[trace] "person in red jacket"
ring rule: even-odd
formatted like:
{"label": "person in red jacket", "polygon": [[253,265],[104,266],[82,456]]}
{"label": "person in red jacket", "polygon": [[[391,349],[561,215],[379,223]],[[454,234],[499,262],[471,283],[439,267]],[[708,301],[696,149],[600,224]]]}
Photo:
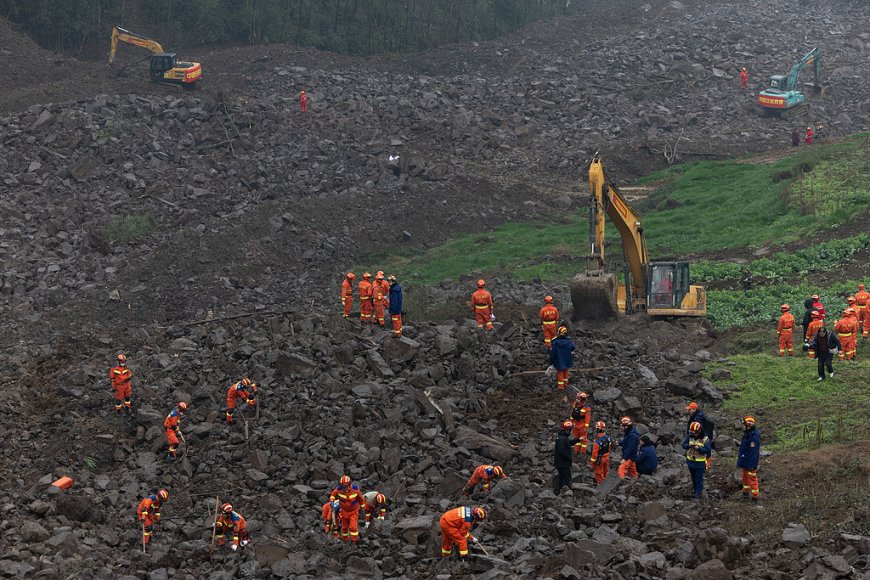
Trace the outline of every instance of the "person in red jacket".
{"label": "person in red jacket", "polygon": [[500,479],[506,479],[507,477],[502,468],[496,465],[481,465],[476,468],[467,482],[462,491],[462,496],[467,496],[471,494],[478,483],[481,483],[481,487],[484,493],[488,494],[492,486]]}
{"label": "person in red jacket", "polygon": [[233,422],[234,416],[234,412],[239,400],[243,401],[249,406],[253,406],[257,403],[255,397],[257,386],[249,378],[243,378],[242,380],[230,386],[227,392],[227,400],[226,423],[230,426]]}
{"label": "person in red jacket", "polygon": [[110,382],[114,392],[115,404],[115,411],[119,413],[123,411],[127,415],[132,414],[132,389],[131,385],[132,377],[132,373],[127,366],[127,358],[123,353],[119,353],[117,357],[118,364],[110,369]]}
{"label": "person in red jacket", "polygon": [[820,302],[820,297],[818,294],[814,294],[810,297],[813,301],[813,309],[817,311],[821,320],[824,320],[826,316],[825,306]]}
{"label": "person in red jacket", "polygon": [[358,521],[359,511],[364,501],[358,484],[352,482],[350,476],[342,475],[339,481],[339,486],[334,489],[330,495],[330,501],[334,510],[338,512],[338,519],[341,525],[341,540],[356,543],[359,539]]}
{"label": "person in red jacket", "polygon": [[570,413],[570,419],[573,424],[572,437],[577,441],[574,445],[574,452],[586,456],[587,444],[592,412],[591,407],[588,403],[588,395],[584,392],[579,392],[576,397]]}
{"label": "person in red jacket", "polygon": [[742,67],[739,74],[740,78],[741,90],[742,91],[746,89],[748,79],[748,75],[747,71],[745,67]]}
{"label": "person in red jacket", "polygon": [[544,298],[545,304],[540,310],[539,314],[542,325],[543,336],[544,344],[550,349],[552,339],[556,338],[557,330],[557,326],[559,318],[559,311],[553,304],[553,297],[548,295]]}
{"label": "person in red jacket", "polygon": [[221,512],[215,524],[215,535],[218,545],[225,545],[225,534],[232,533],[233,537],[233,541],[230,546],[231,550],[235,551],[246,546],[252,541],[247,531],[245,518],[235,511],[231,503],[224,503],[221,508]]}
{"label": "person in red jacket", "polygon": [[440,526],[442,533],[442,539],[441,554],[443,558],[451,555],[455,544],[458,548],[459,557],[464,559],[468,554],[468,541],[475,543],[479,542],[471,533],[477,523],[483,522],[486,518],[486,512],[483,507],[476,506],[472,508],[466,507],[454,508],[444,513],[440,519]]}
{"label": "person in red jacket", "polygon": [[491,295],[489,291],[485,289],[485,282],[482,278],[477,281],[477,290],[472,294],[471,301],[472,310],[474,314],[478,328],[482,328],[485,326],[487,330],[493,330],[492,320],[493,316],[493,303]]}
{"label": "person in red jacket", "polygon": [[808,126],[806,129],[805,136],[805,142],[807,145],[811,145],[813,140],[814,133],[812,127]]}
{"label": "person in red jacket", "polygon": [[360,302],[360,322],[363,324],[368,324],[372,322],[373,304],[373,285],[370,280],[371,278],[371,274],[367,272],[363,274],[363,279],[358,285],[358,294]]}
{"label": "person in red jacket", "polygon": [[341,290],[341,300],[343,308],[343,314],[344,318],[349,318],[353,303],[353,283],[355,276],[353,272],[348,272],[342,283]]}
{"label": "person in red jacket", "polygon": [[308,97],[305,91],[303,89],[300,93],[299,98],[301,112],[304,113],[307,111],[307,107]]}
{"label": "person in red jacket", "polygon": [[137,521],[142,522],[143,530],[143,543],[149,543],[153,532],[153,525],[160,521],[162,504],[168,500],[169,494],[167,490],[162,489],[155,493],[148,495],[140,501],[137,507]]}
{"label": "person in red jacket", "polygon": [[[805,344],[812,342],[813,338],[820,328],[824,326],[824,321],[820,318],[818,310],[811,310],[811,321],[807,328],[807,331],[805,337]],[[815,352],[813,348],[808,348],[808,356],[811,360],[815,358]]]}
{"label": "person in red jacket", "polygon": [[777,328],[777,333],[779,341],[779,356],[783,358],[787,349],[789,357],[794,355],[793,346],[793,335],[795,322],[794,317],[790,312],[790,308],[789,304],[783,304],[781,307],[782,314],[779,320]]}
{"label": "person in red jacket", "polygon": [[188,408],[188,404],[182,401],[177,404],[176,408],[171,411],[164,421],[164,434],[169,446],[168,453],[168,457],[170,461],[174,460],[177,455],[179,441],[178,436],[180,433],[180,419],[184,417]]}

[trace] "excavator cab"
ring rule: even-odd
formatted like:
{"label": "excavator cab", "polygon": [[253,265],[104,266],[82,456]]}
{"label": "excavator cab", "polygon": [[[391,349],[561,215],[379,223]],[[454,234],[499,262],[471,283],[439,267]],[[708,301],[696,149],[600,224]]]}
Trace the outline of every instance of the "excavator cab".
{"label": "excavator cab", "polygon": [[166,72],[176,68],[176,53],[158,53],[151,56],[150,67],[150,75],[152,80],[159,81],[163,79]]}
{"label": "excavator cab", "polygon": [[648,266],[647,285],[647,313],[651,316],[706,316],[706,292],[702,286],[692,285],[690,279],[689,263],[684,260],[674,262],[650,262]]}

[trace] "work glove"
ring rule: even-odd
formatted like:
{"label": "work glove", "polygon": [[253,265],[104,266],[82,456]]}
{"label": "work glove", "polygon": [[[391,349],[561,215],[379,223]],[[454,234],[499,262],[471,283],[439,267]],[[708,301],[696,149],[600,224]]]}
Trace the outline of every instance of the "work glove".
{"label": "work glove", "polygon": [[369,520],[368,522],[367,520],[364,525],[364,528],[367,529],[369,528],[370,524]]}
{"label": "work glove", "polygon": [[479,541],[476,537],[472,536],[471,535],[470,540],[473,544],[478,544],[479,542]]}
{"label": "work glove", "polygon": [[237,551],[238,549],[238,545],[234,544],[230,546],[232,551]]}
{"label": "work glove", "polygon": [[246,401],[249,406],[255,406],[256,404],[256,400],[254,399],[250,399]]}
{"label": "work glove", "polygon": [[494,322],[496,319],[495,315],[493,314],[491,314],[490,319],[490,321]]}

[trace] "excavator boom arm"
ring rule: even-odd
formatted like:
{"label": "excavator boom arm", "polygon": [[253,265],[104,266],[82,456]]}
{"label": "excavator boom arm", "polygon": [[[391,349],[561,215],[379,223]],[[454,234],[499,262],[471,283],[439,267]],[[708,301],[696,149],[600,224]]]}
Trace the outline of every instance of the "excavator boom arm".
{"label": "excavator boom arm", "polygon": [[814,80],[814,84],[819,85],[821,61],[821,50],[817,47],[810,51],[797,63],[793,66],[787,78],[785,90],[790,91],[795,90],[797,85],[797,79],[801,71],[809,64],[813,64]]}
{"label": "excavator boom arm", "polygon": [[145,48],[149,50],[154,54],[164,53],[162,45],[156,41],[131,32],[117,26],[112,29],[111,46],[109,57],[109,64],[113,64],[117,48],[118,42],[124,42]]}

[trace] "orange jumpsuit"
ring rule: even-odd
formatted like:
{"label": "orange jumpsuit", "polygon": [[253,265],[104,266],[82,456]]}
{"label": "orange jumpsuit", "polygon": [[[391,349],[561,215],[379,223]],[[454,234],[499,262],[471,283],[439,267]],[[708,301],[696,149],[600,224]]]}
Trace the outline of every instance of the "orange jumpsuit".
{"label": "orange jumpsuit", "polygon": [[611,439],[605,434],[600,434],[593,443],[593,447],[590,462],[592,466],[596,484],[601,484],[607,476],[609,471]]}
{"label": "orange jumpsuit", "polygon": [[249,388],[244,386],[241,381],[234,384],[228,389],[227,396],[227,401],[226,422],[231,425],[233,421],[234,410],[238,404],[238,400],[243,400],[249,405],[254,405],[256,402],[253,390],[248,390]]}
{"label": "orange jumpsuit", "polygon": [[385,304],[388,293],[385,295],[383,287],[380,280],[376,280],[372,285],[373,307],[373,312],[372,323],[385,327]]}
{"label": "orange jumpsuit", "polygon": [[330,502],[337,500],[339,501],[339,509],[338,518],[341,524],[341,538],[344,542],[349,540],[355,543],[359,540],[358,522],[359,510],[362,505],[363,500],[358,486],[360,485],[353,483],[348,490],[343,490],[340,486],[335,488],[330,495]]}
{"label": "orange jumpsuit", "polygon": [[854,358],[856,354],[857,344],[857,320],[852,316],[845,316],[837,321],[834,326],[834,331],[837,332],[842,347],[838,355],[839,360],[850,360]]}
{"label": "orange jumpsuit", "polygon": [[[487,475],[486,470],[495,467],[491,465],[481,465],[475,469],[471,476],[466,484],[466,488],[470,494],[477,484],[481,482],[481,487],[484,493],[489,493],[490,489],[498,477],[493,473],[493,475]],[[506,475],[502,474],[501,479],[507,479]]]}
{"label": "orange jumpsuit", "polygon": [[784,312],[780,317],[777,328],[777,334],[779,338],[779,354],[781,357],[785,355],[785,351],[788,351],[789,357],[794,355],[793,346],[794,316],[789,312]]}
{"label": "orange jumpsuit", "polygon": [[358,285],[358,294],[360,302],[360,320],[363,324],[372,322],[372,312],[373,308],[372,299],[373,286],[370,281],[363,279]]}
{"label": "orange jumpsuit", "polygon": [[341,290],[341,301],[343,306],[344,318],[349,318],[350,312],[352,308],[353,300],[353,289],[352,282],[346,277],[342,283]]}
{"label": "orange jumpsuit", "polygon": [[176,458],[179,440],[176,434],[180,431],[179,422],[181,417],[177,408],[171,411],[164,421],[164,432],[167,442],[169,445],[169,451],[168,451],[170,458]]}
{"label": "orange jumpsuit", "polygon": [[241,515],[234,511],[229,514],[221,513],[215,525],[217,543],[222,546],[225,542],[225,535],[231,531],[233,535],[233,545],[239,546],[241,541],[249,542],[250,538],[246,528],[246,521]]}
{"label": "orange jumpsuit", "polygon": [[337,524],[333,528],[333,510],[330,502],[326,502],[322,508],[322,519],[324,523],[324,532],[328,534],[331,530],[334,537],[339,538],[339,527]]}
{"label": "orange jumpsuit", "polygon": [[111,368],[110,373],[110,381],[114,392],[115,404],[115,411],[121,411],[124,407],[129,411],[132,407],[131,397],[132,395],[131,383],[132,377],[132,372],[125,366],[119,365]]}
{"label": "orange jumpsuit", "polygon": [[450,510],[444,513],[440,520],[440,525],[442,533],[442,542],[441,553],[443,558],[451,555],[454,544],[458,546],[460,558],[468,555],[468,539],[472,537],[470,532],[472,528],[473,522],[472,508],[466,507],[458,507]]}
{"label": "orange jumpsuit", "polygon": [[863,290],[861,290],[855,294],[856,302],[855,306],[859,323],[859,331],[863,325],[862,334],[863,338],[867,338],[870,333],[870,293]]}
{"label": "orange jumpsuit", "polygon": [[474,313],[478,328],[482,328],[485,326],[487,330],[492,330],[493,326],[491,319],[493,311],[493,303],[491,295],[489,291],[483,288],[480,288],[472,294],[472,309]]}
{"label": "orange jumpsuit", "polygon": [[548,349],[550,348],[552,339],[556,337],[557,333],[557,325],[559,318],[559,313],[557,308],[551,304],[548,304],[540,309],[540,316],[543,332],[544,342]]}
{"label": "orange jumpsuit", "polygon": [[143,533],[143,541],[147,544],[150,540],[153,530],[153,525],[160,520],[160,504],[158,496],[153,494],[147,496],[140,501],[137,508],[137,520],[143,522],[144,526]]}
{"label": "orange jumpsuit", "polygon": [[587,404],[580,405],[575,402],[570,414],[570,419],[573,423],[572,437],[578,441],[574,444],[574,452],[579,453],[586,454],[589,428],[591,421],[591,406]]}
{"label": "orange jumpsuit", "polygon": [[[806,342],[811,342],[813,338],[818,331],[824,324],[821,319],[813,319],[808,326],[806,336],[805,335]],[[811,347],[808,352],[809,359],[815,359],[815,352]]]}

